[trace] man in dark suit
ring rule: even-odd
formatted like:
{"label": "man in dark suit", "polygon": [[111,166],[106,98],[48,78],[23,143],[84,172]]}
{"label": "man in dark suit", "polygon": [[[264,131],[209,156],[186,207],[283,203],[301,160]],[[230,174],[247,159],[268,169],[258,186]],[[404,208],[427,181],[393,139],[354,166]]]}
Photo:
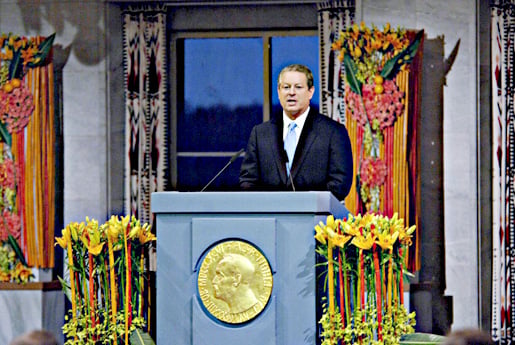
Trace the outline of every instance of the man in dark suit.
{"label": "man in dark suit", "polygon": [[[281,72],[278,79],[278,93],[283,112],[270,120],[254,127],[250,136],[240,172],[239,182],[242,189],[264,191],[330,191],[340,200],[344,199],[349,192],[353,177],[353,163],[350,141],[345,126],[319,113],[309,106],[314,92],[313,74],[306,66],[296,64],[285,67]],[[286,142],[292,142],[296,145],[290,155]],[[291,137],[289,133],[290,123],[294,123]]]}

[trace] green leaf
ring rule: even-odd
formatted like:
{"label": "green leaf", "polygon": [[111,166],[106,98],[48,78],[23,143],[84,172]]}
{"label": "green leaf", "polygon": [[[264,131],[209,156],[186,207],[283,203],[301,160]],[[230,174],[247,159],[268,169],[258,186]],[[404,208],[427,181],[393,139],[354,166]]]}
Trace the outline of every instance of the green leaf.
{"label": "green leaf", "polygon": [[4,142],[9,146],[11,146],[12,140],[11,134],[8,131],[4,123],[0,121],[0,139]]}
{"label": "green leaf", "polygon": [[348,55],[350,54],[345,54],[344,57],[344,64],[347,81],[350,87],[353,92],[359,95],[361,95],[361,82],[357,79],[356,75],[357,73],[357,69],[352,58]]}
{"label": "green leaf", "polygon": [[23,67],[21,63],[21,50],[19,49],[15,51],[14,50],[13,57],[9,66],[9,79],[18,78],[16,79],[21,79],[23,76]]}
{"label": "green leaf", "polygon": [[28,67],[36,67],[42,65],[45,61],[48,54],[52,47],[54,39],[56,34],[54,32],[53,34],[47,37],[38,47],[38,51],[34,56],[34,61],[27,64]]}
{"label": "green leaf", "polygon": [[60,281],[62,288],[63,292],[70,302],[72,302],[71,293],[71,289],[67,282],[62,278],[58,276],[58,280]]}
{"label": "green leaf", "polygon": [[154,341],[152,339],[148,333],[144,332],[140,329],[137,328],[131,333],[130,338],[130,345],[155,345]]}
{"label": "green leaf", "polygon": [[11,246],[15,252],[20,262],[25,266],[27,266],[27,264],[25,260],[25,258],[16,240],[12,235],[8,235],[8,241]]}
{"label": "green leaf", "polygon": [[402,65],[406,64],[411,62],[416,54],[422,38],[425,31],[421,30],[417,34],[411,44],[398,54],[386,62],[381,72],[381,76],[385,79],[392,79],[397,73]]}

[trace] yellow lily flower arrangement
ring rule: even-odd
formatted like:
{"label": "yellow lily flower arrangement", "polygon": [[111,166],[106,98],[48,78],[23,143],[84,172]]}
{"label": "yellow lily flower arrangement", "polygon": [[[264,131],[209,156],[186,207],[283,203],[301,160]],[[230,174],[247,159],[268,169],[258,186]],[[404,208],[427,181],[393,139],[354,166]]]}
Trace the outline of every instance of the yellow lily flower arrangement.
{"label": "yellow lily flower arrangement", "polygon": [[[149,305],[148,296],[149,281],[144,259],[152,242],[156,240],[149,224],[142,224],[135,216],[112,216],[103,224],[86,216],[86,222],[71,222],[62,231],[61,236],[55,238],[56,243],[67,252],[67,265],[70,273],[68,282],[62,281],[63,289],[70,292],[72,308],[63,328],[63,333],[67,338],[65,344],[90,343],[108,343],[117,345],[122,334],[125,341],[119,342],[127,344],[128,335],[136,328],[144,329],[150,313],[143,308]],[[20,274],[26,274],[20,268]]]}
{"label": "yellow lily flower arrangement", "polygon": [[[399,343],[401,335],[414,332],[414,313],[408,314],[403,305],[403,284],[406,261],[404,257],[416,226],[406,227],[403,220],[396,214],[390,217],[368,213],[363,215],[350,216],[345,219],[336,219],[331,215],[327,216],[326,223],[320,222],[314,227],[317,246],[316,252],[327,260],[327,273],[321,286],[327,286],[329,308],[325,310],[320,321],[325,334],[331,334],[333,338],[323,339],[328,344],[336,344],[345,337],[345,343],[364,343],[387,344]],[[373,329],[366,331],[356,328],[358,323],[362,327],[372,327]],[[364,340],[363,333],[370,337]],[[334,318],[340,323],[333,323]],[[334,315],[339,312],[340,318]],[[342,327],[338,331],[333,328]],[[361,322],[368,319],[366,324]]]}

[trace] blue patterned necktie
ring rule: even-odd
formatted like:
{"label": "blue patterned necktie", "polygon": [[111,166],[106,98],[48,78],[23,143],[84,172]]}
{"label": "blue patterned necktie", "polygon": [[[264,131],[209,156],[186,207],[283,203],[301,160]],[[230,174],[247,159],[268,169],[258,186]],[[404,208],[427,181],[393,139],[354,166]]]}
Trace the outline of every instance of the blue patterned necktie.
{"label": "blue patterned necktie", "polygon": [[295,130],[296,126],[297,126],[295,122],[291,122],[288,127],[288,132],[284,141],[284,148],[286,152],[288,160],[287,164],[286,162],[286,166],[287,174],[289,175],[294,155],[296,147],[296,134]]}

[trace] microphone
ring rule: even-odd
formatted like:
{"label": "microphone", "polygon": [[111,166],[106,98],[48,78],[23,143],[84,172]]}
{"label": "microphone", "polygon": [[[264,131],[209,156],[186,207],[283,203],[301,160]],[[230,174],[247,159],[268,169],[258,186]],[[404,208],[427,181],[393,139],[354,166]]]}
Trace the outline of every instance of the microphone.
{"label": "microphone", "polygon": [[295,188],[291,174],[290,168],[288,162],[289,164],[289,159],[287,154],[285,149],[284,151],[283,149],[284,158],[285,156],[286,166],[287,174],[288,176],[294,192],[296,191]]}
{"label": "microphone", "polygon": [[200,192],[202,192],[221,174],[245,151],[245,149],[241,149],[233,155],[229,161],[213,178],[204,186]]}

